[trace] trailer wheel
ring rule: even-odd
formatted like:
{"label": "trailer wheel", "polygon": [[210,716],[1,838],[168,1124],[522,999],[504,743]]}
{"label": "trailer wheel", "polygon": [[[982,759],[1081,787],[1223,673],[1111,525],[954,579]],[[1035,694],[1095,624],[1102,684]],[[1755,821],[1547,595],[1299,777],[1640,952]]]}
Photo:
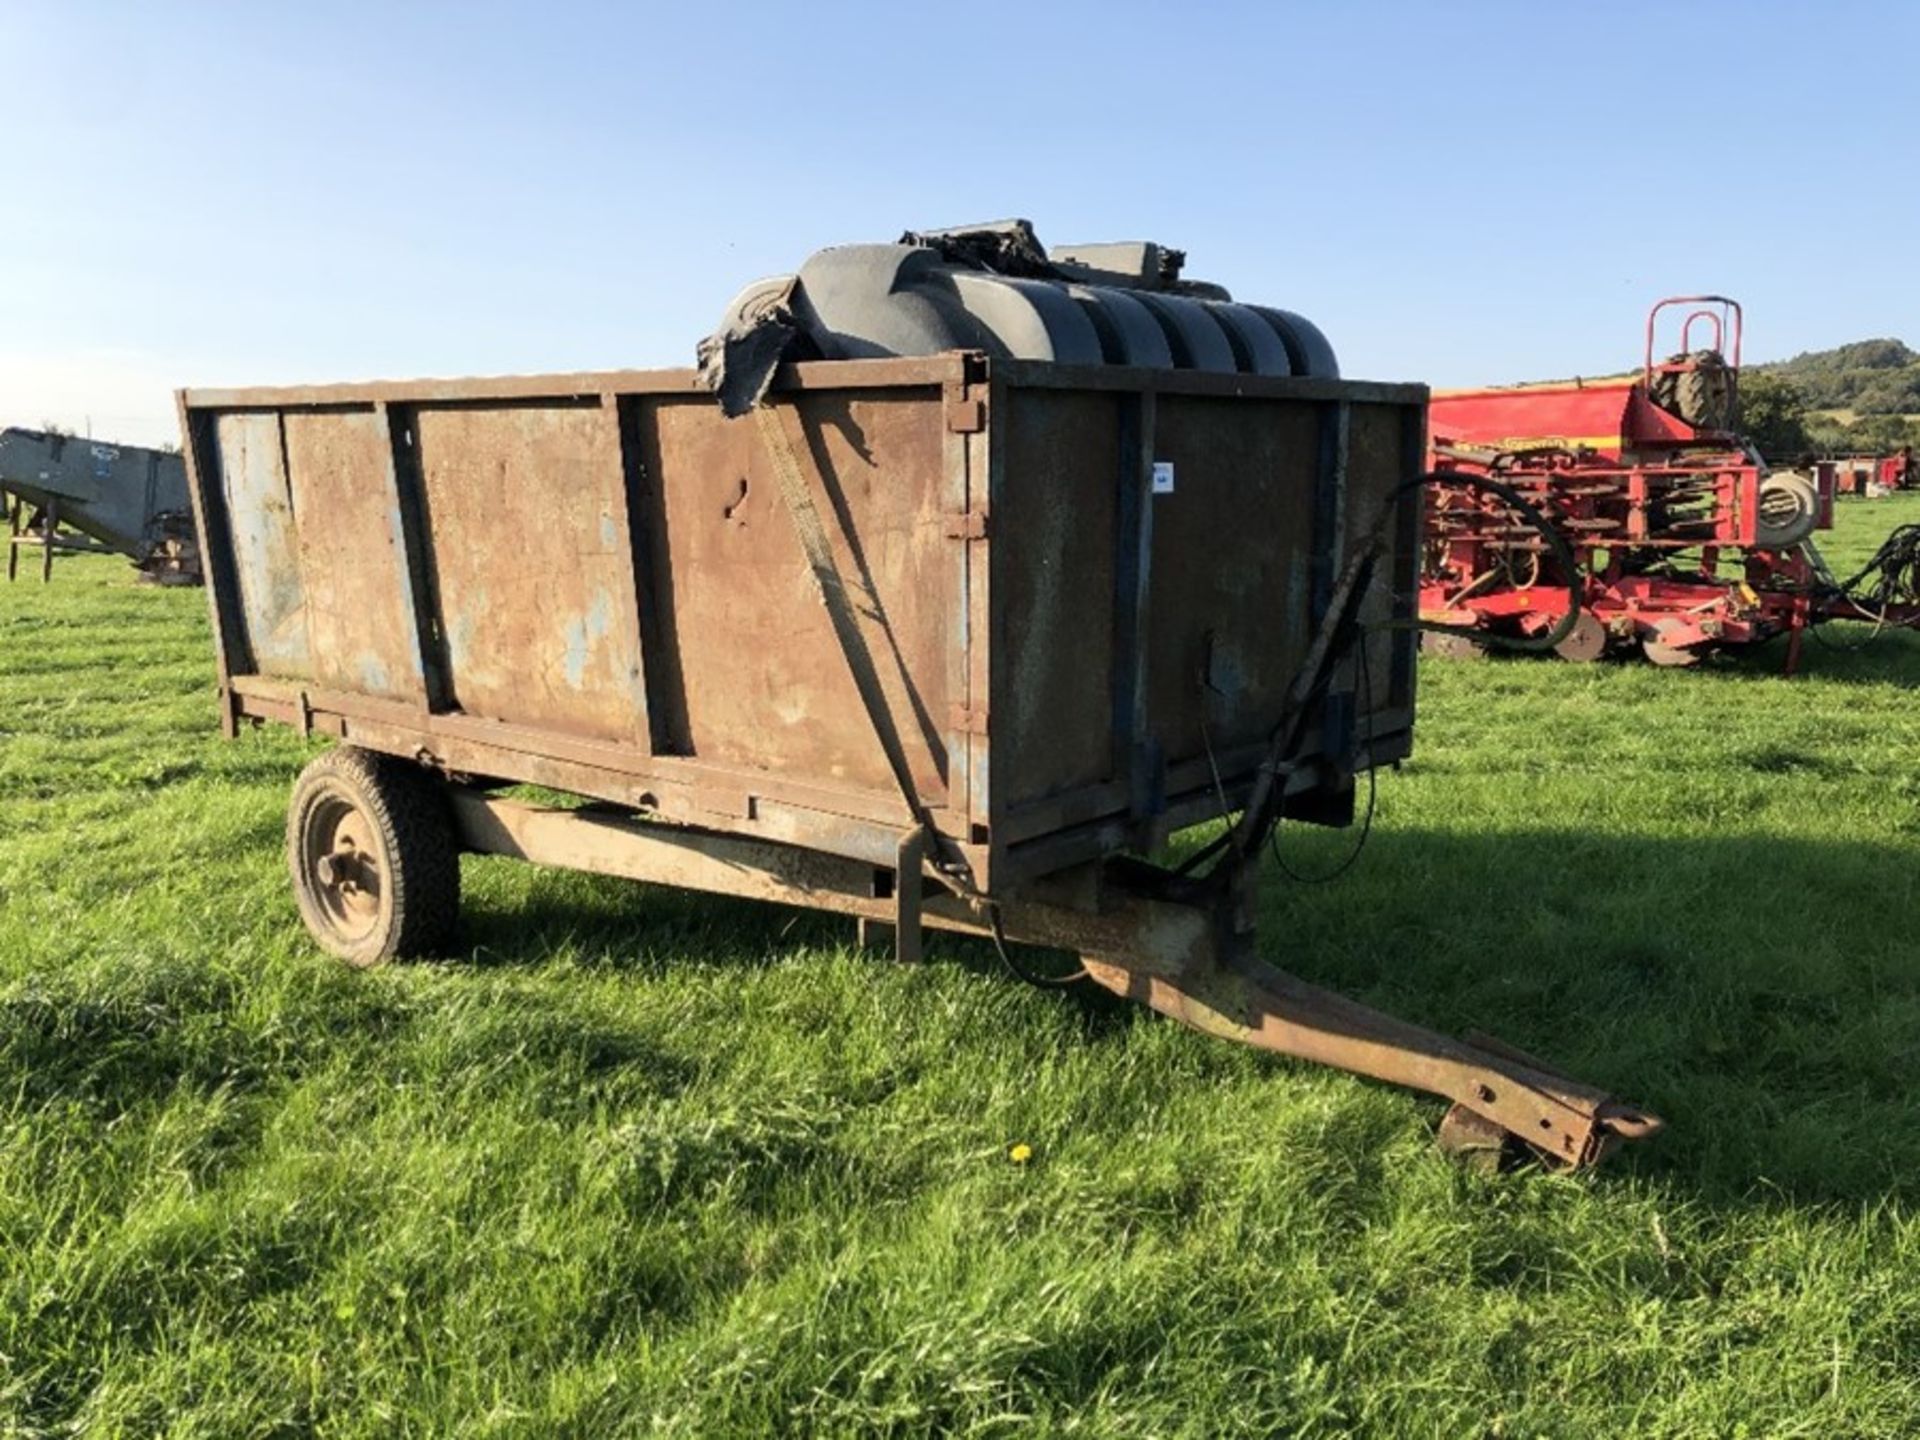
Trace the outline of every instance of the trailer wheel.
{"label": "trailer wheel", "polygon": [[430,953],[450,940],[458,914],[460,880],[457,845],[439,780],[414,764],[344,745],[313,759],[295,783],[288,814],[287,859],[302,920],[321,947],[354,967],[371,967],[397,957]]}

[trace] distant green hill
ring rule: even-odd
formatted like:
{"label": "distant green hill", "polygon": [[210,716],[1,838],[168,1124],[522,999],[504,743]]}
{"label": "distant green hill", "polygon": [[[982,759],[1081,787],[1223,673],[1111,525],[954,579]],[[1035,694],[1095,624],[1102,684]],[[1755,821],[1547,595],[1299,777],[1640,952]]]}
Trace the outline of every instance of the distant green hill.
{"label": "distant green hill", "polygon": [[1920,354],[1896,338],[1860,340],[1826,350],[1802,353],[1788,360],[1747,368],[1766,371],[1792,383],[1809,409],[1851,411],[1855,416],[1908,415],[1920,411]]}
{"label": "distant green hill", "polygon": [[1740,389],[1744,431],[1769,458],[1779,460],[1807,453],[1887,453],[1908,445],[1920,447],[1920,354],[1898,339],[1882,338],[1852,342],[1827,350],[1801,353],[1787,360],[1743,367]]}

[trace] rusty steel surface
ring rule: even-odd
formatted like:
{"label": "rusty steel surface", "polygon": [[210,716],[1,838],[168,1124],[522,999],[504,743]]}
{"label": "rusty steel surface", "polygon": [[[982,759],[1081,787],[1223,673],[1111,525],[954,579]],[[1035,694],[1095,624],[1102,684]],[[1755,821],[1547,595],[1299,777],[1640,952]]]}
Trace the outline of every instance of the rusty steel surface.
{"label": "rusty steel surface", "polygon": [[[1117,485],[1122,455],[1123,396],[1012,391],[1004,405],[1005,477],[991,507],[999,629],[993,637],[1000,682],[991,728],[1003,756],[994,775],[1010,809],[1115,778],[1117,758],[1106,739],[1114,725],[1113,674],[1122,661],[1114,641],[1119,609],[1132,598],[1116,592]],[[1081,484],[1055,483],[1063,474],[1079,476]]]}
{"label": "rusty steel surface", "polygon": [[[192,388],[179,393],[194,411],[411,403],[461,403],[581,398],[609,394],[711,398],[695,369],[667,369],[572,372],[538,375],[327,383],[314,385]],[[1282,397],[1306,400],[1425,405],[1429,390],[1422,384],[1308,377],[1274,377],[996,359],[991,364],[995,378],[1021,388],[1092,390],[1153,390],[1169,394]],[[774,386],[781,391],[938,385],[953,379],[965,369],[962,354],[933,357],[820,361],[781,365]]]}
{"label": "rusty steel surface", "polygon": [[[863,789],[890,789],[895,782],[822,610],[768,451],[752,422],[726,422],[708,401],[653,406],[643,442],[647,474],[660,477],[647,494],[650,590],[659,620],[662,660],[656,741],[661,751],[759,771],[804,775]],[[902,734],[920,794],[935,805],[946,802],[947,753],[940,731],[952,701],[945,661],[950,613],[945,580],[960,563],[959,547],[945,534],[944,419],[937,390],[910,389],[867,396],[807,395],[786,417],[793,446],[804,447],[824,490],[818,504],[834,520],[842,566],[872,582],[866,608],[878,610],[913,691]]]}
{"label": "rusty steel surface", "polygon": [[1154,497],[1146,655],[1149,713],[1155,737],[1170,761],[1200,758],[1209,742],[1216,752],[1258,742],[1271,727],[1282,695],[1302,660],[1313,624],[1316,523],[1343,495],[1322,495],[1317,436],[1321,415],[1313,408],[1281,402],[1162,397],[1151,444],[1156,459],[1174,467],[1173,494]]}
{"label": "rusty steel surface", "polygon": [[436,607],[429,660],[445,707],[496,721],[606,740],[638,742],[644,733],[646,712],[626,501],[628,488],[615,409],[598,401],[493,407],[414,406],[400,422],[401,474],[416,477],[428,557],[426,583]]}
{"label": "rusty steel surface", "polygon": [[[1064,366],[959,355],[783,365],[772,393],[830,564],[810,559],[763,430],[720,414],[686,370],[182,393],[183,432],[209,564],[227,719],[276,719],[471,773],[554,783],[651,812],[848,854],[892,853],[905,801],[979,886],[995,892],[1122,848],[1148,846],[1243,795],[1340,558],[1420,453],[1423,389],[1337,380]],[[1309,740],[1326,762],[1287,777],[1317,818],[1336,819],[1351,769],[1406,755],[1411,733],[1412,635],[1382,629]],[[821,585],[843,585],[886,712],[880,729]],[[1411,616],[1412,529],[1398,539],[1369,617]],[[889,732],[912,780],[903,796]]]}
{"label": "rusty steel surface", "polygon": [[[220,414],[215,421],[215,440],[220,457],[221,503],[230,523],[224,536],[238,581],[237,602],[249,666],[264,675],[310,676],[304,573],[300,564],[280,414],[274,413]],[[330,523],[315,515],[314,524]]]}
{"label": "rusty steel surface", "polygon": [[310,640],[311,678],[317,686],[423,705],[425,680],[391,464],[391,439],[384,413],[367,411],[291,413],[282,422],[292,512],[315,521],[297,526],[298,563],[306,625]]}

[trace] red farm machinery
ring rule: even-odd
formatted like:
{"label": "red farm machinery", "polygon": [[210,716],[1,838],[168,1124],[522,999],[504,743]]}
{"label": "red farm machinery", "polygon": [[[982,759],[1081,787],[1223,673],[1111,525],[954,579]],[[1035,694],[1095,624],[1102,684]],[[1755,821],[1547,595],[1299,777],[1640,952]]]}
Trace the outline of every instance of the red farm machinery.
{"label": "red farm machinery", "polygon": [[[1739,304],[1719,295],[1662,299],[1648,314],[1643,364],[1637,372],[1597,379],[1435,393],[1430,410],[1430,461],[1436,472],[1459,474],[1462,483],[1437,487],[1428,511],[1421,597],[1422,619],[1459,629],[1429,640],[1458,653],[1484,638],[1561,636],[1554,649],[1574,661],[1635,652],[1661,665],[1692,665],[1713,650],[1751,645],[1783,632],[1792,635],[1788,669],[1797,663],[1801,632],[1825,615],[1866,613],[1850,595],[1861,578],[1842,586],[1827,572],[1809,538],[1832,523],[1833,475],[1771,470],[1737,431],[1742,314]],[[1566,546],[1557,546],[1520,518],[1495,489],[1476,481],[1494,480],[1547,514]],[[1677,332],[1677,349],[1659,361],[1656,342]],[[1885,605],[1867,618],[1889,618]]]}
{"label": "red farm machinery", "polygon": [[1861,454],[1838,456],[1818,462],[1822,467],[1831,469],[1835,477],[1835,488],[1838,494],[1877,497],[1901,490],[1920,488],[1920,459],[1916,459],[1910,445],[1890,454]]}

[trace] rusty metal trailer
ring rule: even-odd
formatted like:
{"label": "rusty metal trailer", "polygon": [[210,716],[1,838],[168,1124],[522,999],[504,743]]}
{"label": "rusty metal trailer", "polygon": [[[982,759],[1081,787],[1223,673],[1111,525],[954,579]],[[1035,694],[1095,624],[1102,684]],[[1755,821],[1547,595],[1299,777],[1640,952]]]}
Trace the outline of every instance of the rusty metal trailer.
{"label": "rusty metal trailer", "polygon": [[[1254,846],[1280,815],[1338,825],[1352,819],[1355,771],[1398,761],[1412,743],[1417,575],[1425,389],[1330,379],[1073,365],[958,353],[786,364],[752,415],[728,420],[688,370],[181,393],[180,415],[217,639],[224,728],[271,721],[340,740],[295,785],[287,852],[303,916],[323,946],[357,964],[445,944],[457,905],[459,849],[839,912],[889,933],[900,958],[917,958],[924,927],[1077,952],[1084,978],[1209,1032],[1434,1092],[1454,1101],[1442,1138],[1481,1151],[1516,1138],[1562,1163],[1583,1164],[1659,1122],[1508,1047],[1443,1038],[1292,979],[1254,954]],[[1239,818],[1179,865],[1148,863],[1173,832],[1235,811]],[[570,792],[584,805],[534,805],[509,793],[513,782]]]}

